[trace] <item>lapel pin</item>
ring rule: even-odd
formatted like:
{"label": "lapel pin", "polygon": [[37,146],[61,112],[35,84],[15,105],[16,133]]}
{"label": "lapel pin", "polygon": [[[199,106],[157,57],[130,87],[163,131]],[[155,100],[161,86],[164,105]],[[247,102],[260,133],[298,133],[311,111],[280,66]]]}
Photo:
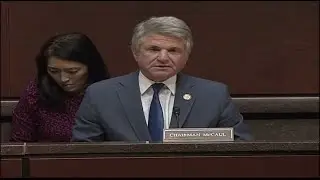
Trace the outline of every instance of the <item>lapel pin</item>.
{"label": "lapel pin", "polygon": [[191,95],[189,94],[184,94],[183,97],[183,99],[188,100],[190,100],[191,99]]}

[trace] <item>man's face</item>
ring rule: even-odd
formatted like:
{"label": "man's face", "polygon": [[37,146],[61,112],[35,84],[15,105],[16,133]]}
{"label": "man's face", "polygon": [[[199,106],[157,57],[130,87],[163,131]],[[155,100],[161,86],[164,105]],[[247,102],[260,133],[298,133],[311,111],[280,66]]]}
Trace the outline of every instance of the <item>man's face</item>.
{"label": "man's face", "polygon": [[135,58],[141,71],[145,76],[151,80],[158,82],[164,81],[169,78],[173,76],[183,69],[188,59],[188,54],[183,40],[179,38],[170,36],[166,36],[157,34],[151,34],[143,38],[139,49],[134,55]]}

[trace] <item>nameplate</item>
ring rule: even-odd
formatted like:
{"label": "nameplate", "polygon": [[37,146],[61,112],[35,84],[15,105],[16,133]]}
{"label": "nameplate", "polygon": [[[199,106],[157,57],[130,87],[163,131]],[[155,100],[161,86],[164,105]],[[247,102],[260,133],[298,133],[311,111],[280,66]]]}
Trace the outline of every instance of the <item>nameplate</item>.
{"label": "nameplate", "polygon": [[174,128],[172,129],[165,129],[163,133],[163,142],[202,142],[221,141],[234,141],[234,133],[233,128]]}

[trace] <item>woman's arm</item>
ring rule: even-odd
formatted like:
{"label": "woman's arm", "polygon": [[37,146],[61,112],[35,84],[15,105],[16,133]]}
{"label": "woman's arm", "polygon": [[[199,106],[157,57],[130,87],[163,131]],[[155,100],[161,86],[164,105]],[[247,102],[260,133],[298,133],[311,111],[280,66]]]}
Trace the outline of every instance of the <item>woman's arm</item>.
{"label": "woman's arm", "polygon": [[31,81],[23,93],[17,105],[16,106],[13,111],[11,129],[11,134],[10,141],[15,142],[33,142],[37,140],[36,136],[37,126],[37,117],[36,113],[38,100],[37,91],[37,87],[35,81]]}

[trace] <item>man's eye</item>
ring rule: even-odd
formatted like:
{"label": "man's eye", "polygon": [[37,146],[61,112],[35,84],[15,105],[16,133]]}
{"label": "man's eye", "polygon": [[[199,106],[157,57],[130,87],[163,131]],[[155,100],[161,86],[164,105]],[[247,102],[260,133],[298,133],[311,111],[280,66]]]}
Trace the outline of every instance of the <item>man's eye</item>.
{"label": "man's eye", "polygon": [[170,52],[176,52],[178,51],[174,48],[172,49],[167,50]]}
{"label": "man's eye", "polygon": [[149,50],[152,51],[159,51],[161,49],[157,47],[150,47]]}

